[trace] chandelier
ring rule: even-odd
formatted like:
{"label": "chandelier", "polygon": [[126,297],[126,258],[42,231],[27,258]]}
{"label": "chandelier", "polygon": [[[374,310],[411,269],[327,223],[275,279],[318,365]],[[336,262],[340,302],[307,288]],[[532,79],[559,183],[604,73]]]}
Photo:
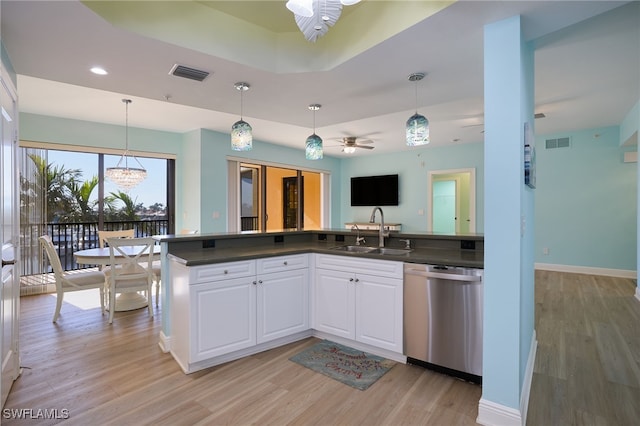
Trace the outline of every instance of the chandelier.
{"label": "chandelier", "polygon": [[[123,188],[127,191],[137,185],[145,179],[147,175],[147,171],[135,156],[129,156],[128,143],[128,106],[132,101],[129,99],[122,99],[126,106],[125,141],[125,150],[123,154],[115,167],[111,167],[106,169],[105,175],[119,187]],[[131,157],[139,167],[129,167],[128,162],[130,157]]]}
{"label": "chandelier", "polygon": [[317,38],[326,34],[330,26],[333,26],[341,15],[342,7],[352,5],[357,3],[361,0],[288,0],[286,6],[295,16],[295,20],[298,27],[308,41],[315,42]]}

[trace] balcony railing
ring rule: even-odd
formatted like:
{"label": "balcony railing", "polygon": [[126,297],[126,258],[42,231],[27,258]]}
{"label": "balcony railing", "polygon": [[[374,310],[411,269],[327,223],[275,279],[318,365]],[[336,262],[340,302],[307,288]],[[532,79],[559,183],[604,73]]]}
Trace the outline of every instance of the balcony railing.
{"label": "balcony railing", "polygon": [[256,216],[241,216],[241,231],[253,231],[258,230],[258,217]]}
{"label": "balcony railing", "polygon": [[[51,237],[59,255],[62,265],[65,270],[85,269],[86,265],[78,265],[73,256],[76,251],[86,249],[99,247],[97,222],[83,222],[79,223],[49,223],[42,225],[21,225],[21,275],[29,275],[48,272],[48,261],[46,269],[42,257],[42,252],[37,238],[45,233]],[[104,222],[104,230],[117,230],[134,229],[136,238],[162,234],[167,234],[168,226],[168,219],[150,220]]]}

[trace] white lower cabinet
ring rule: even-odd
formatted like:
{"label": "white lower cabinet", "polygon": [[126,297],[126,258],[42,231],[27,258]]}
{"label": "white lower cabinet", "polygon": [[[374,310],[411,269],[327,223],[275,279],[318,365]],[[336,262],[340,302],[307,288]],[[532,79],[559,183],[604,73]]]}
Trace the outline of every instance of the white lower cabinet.
{"label": "white lower cabinet", "polygon": [[282,272],[258,275],[257,288],[257,343],[262,343],[309,329],[309,299],[308,268]]}
{"label": "white lower cabinet", "polygon": [[309,299],[308,254],[189,267],[174,261],[170,265],[172,288],[171,319],[171,352],[186,373],[206,367],[206,361],[235,352],[249,349],[257,345],[309,330]]}
{"label": "white lower cabinet", "polygon": [[402,262],[366,259],[358,259],[350,257],[316,254],[315,277],[313,300],[314,306],[314,315],[313,326],[316,330],[347,339],[353,340],[373,346],[399,353],[403,352],[403,299]]}
{"label": "white lower cabinet", "polygon": [[191,339],[190,362],[196,362],[256,345],[256,291],[253,277],[232,279],[209,283],[194,285],[191,289],[191,315],[193,319],[191,323]]}

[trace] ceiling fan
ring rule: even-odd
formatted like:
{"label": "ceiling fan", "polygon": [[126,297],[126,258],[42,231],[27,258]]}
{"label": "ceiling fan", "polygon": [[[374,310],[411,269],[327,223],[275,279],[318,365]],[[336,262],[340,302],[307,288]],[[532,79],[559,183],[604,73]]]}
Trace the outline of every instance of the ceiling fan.
{"label": "ceiling fan", "polygon": [[370,150],[375,148],[364,144],[370,144],[374,142],[371,140],[362,140],[357,143],[356,141],[358,137],[351,136],[347,137],[342,137],[342,145],[342,152],[350,154],[355,152],[356,148],[368,149]]}

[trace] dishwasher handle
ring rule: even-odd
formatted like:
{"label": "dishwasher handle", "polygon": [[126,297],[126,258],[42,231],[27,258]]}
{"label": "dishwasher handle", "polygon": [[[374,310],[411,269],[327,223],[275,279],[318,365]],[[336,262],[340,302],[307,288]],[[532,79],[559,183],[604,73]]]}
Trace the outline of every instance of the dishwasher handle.
{"label": "dishwasher handle", "polygon": [[424,277],[429,278],[435,278],[455,281],[474,282],[482,281],[482,277],[477,275],[469,275],[453,274],[425,271],[414,269],[409,269],[404,271],[406,275],[412,275]]}

